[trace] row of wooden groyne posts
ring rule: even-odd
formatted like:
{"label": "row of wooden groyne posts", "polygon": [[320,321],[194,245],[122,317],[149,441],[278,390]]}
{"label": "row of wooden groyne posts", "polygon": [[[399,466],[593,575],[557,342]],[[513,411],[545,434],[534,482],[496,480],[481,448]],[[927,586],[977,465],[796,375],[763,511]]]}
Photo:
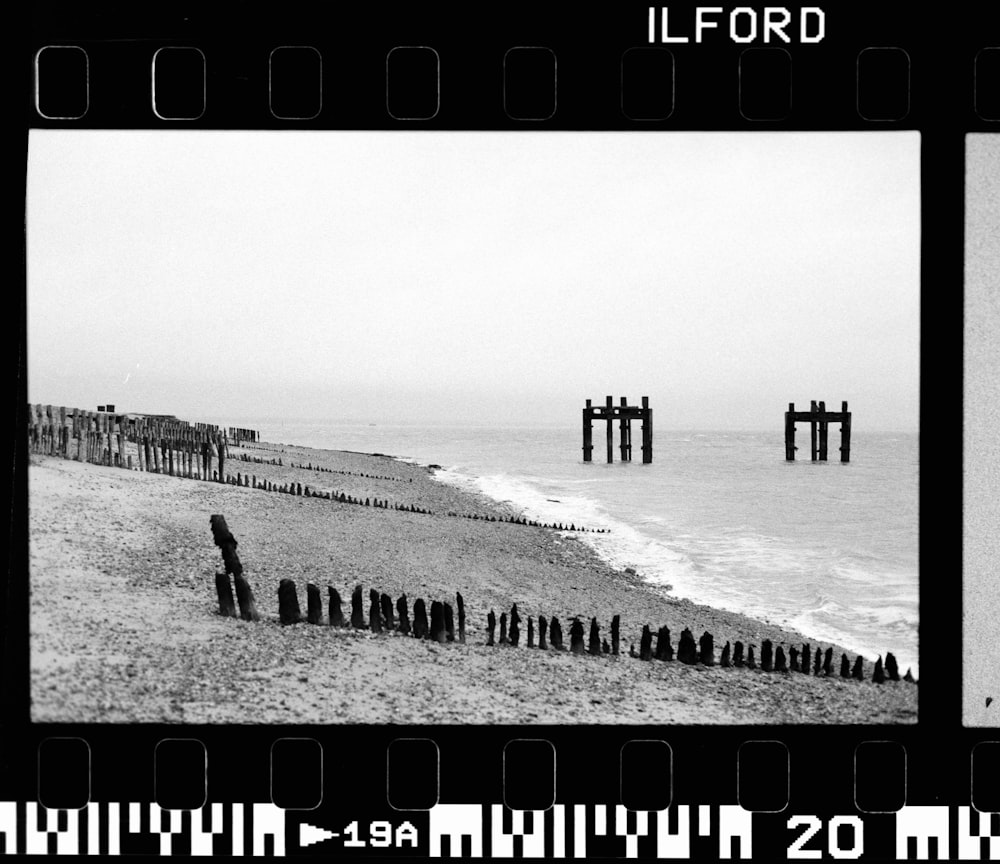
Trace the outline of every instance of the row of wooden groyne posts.
{"label": "row of wooden groyne posts", "polygon": [[[650,625],[644,625],[640,636],[638,653],[631,643],[628,656],[644,661],[678,661],[684,664],[754,669],[777,673],[802,673],[820,677],[835,677],[833,649],[790,646],[786,657],[784,647],[764,638],[761,643],[758,662],[753,645],[725,642],[716,665],[714,635],[705,631],[697,643],[688,627],[682,631],[675,651],[668,626],[658,628],[655,646]],[[466,610],[463,596],[456,591],[456,606],[436,600],[431,602],[429,613],[424,599],[414,601],[412,625],[405,593],[394,602],[390,595],[370,589],[366,622],[362,585],[357,585],[352,592],[350,621],[345,618],[341,596],[335,587],[328,586],[328,625],[337,628],[367,629],[374,633],[395,632],[441,643],[452,642],[466,643]],[[220,615],[238,617],[229,576],[233,576],[241,618],[257,622],[260,617],[236,551],[238,544],[221,514],[209,517],[214,540],[222,553],[225,573],[215,573]],[[278,589],[279,622],[286,625],[304,622],[315,625],[323,625],[323,602],[319,586],[307,583],[307,613],[302,615],[294,580],[281,579]],[[611,643],[602,638],[596,616],[590,619],[589,636],[585,642],[585,625],[577,616],[572,619],[569,630],[569,652],[596,656],[620,654],[620,615],[613,616],[610,627]],[[493,609],[487,615],[487,646],[519,647],[522,619],[515,602],[509,614],[502,612],[498,620]],[[537,616],[537,642],[534,617],[526,618],[526,648],[566,650],[559,618]],[[884,664],[880,654],[873,667],[871,681],[880,684],[888,680],[916,683],[909,669],[901,679],[896,658],[888,651]],[[840,655],[839,678],[865,681],[865,659],[858,654],[852,665],[846,653]]]}
{"label": "row of wooden groyne posts", "polygon": [[[368,479],[397,482],[412,482],[412,478],[405,478],[383,475],[371,474],[364,472],[336,469],[315,465],[311,463],[303,464],[290,461],[287,467],[324,473],[330,473],[349,476],[356,476]],[[242,452],[234,458],[246,463],[284,466],[283,458],[279,457],[267,459],[260,457],[254,457]]]}
{"label": "row of wooden groyne posts", "polygon": [[[441,514],[424,507],[369,497],[363,499],[336,491],[321,491],[293,482],[279,484],[240,472],[233,475],[223,472],[230,446],[243,446],[236,433],[259,440],[254,430],[230,429],[169,419],[118,415],[49,406],[29,405],[29,450],[33,453],[104,465],[164,474],[189,479],[206,480],[266,491],[327,500],[340,503],[434,516],[438,515],[574,532],[607,533],[609,529],[590,529],[570,523],[545,523],[512,515],[502,517],[452,512]],[[281,457],[269,460],[255,459],[239,454],[230,460],[284,466]],[[134,467],[131,455],[124,452],[127,442],[136,443],[138,464]],[[315,466],[289,463],[290,469],[321,470]],[[354,474],[372,479],[393,479],[353,472],[330,472]],[[213,457],[218,459],[218,470],[213,469]]]}
{"label": "row of wooden groyne posts", "polygon": [[[61,406],[28,404],[28,439],[30,452],[97,464],[198,479],[222,479],[229,446],[241,446],[244,441],[259,440],[258,432],[252,430],[183,421],[167,415],[118,414],[107,411],[91,411]],[[128,442],[136,445],[136,465],[126,449]],[[214,459],[218,459],[218,469],[213,469]]]}

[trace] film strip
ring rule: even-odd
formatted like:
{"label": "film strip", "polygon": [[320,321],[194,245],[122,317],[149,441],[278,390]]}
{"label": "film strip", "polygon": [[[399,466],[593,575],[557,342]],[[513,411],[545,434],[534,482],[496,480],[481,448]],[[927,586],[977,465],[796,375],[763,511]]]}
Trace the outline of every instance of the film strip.
{"label": "film strip", "polygon": [[[54,720],[31,713],[46,697],[31,658],[38,647],[29,546],[29,404],[37,391],[25,355],[35,269],[27,268],[10,360],[18,390],[12,483],[12,531],[6,595],[0,787],[0,850],[3,854],[114,855],[336,856],[346,860],[492,857],[698,859],[1000,860],[1000,735],[997,716],[996,616],[979,612],[996,594],[990,523],[997,465],[969,475],[969,460],[997,454],[974,430],[989,426],[996,385],[997,154],[1000,123],[1000,33],[987,10],[940,10],[931,18],[897,4],[847,9],[823,3],[713,7],[673,3],[596,10],[516,4],[472,9],[402,5],[313,11],[98,12],[82,8],[36,11],[21,51],[28,174],[48,136],[137,129],[157,141],[182,131],[204,136],[255,131],[329,139],[354,133],[541,136],[556,132],[567,155],[586,135],[659,136],[663,141],[697,132],[785,138],[811,133],[919,134],[920,256],[919,671],[919,689],[917,722],[825,722],[820,711],[798,722],[716,723],[709,707],[691,723],[651,716],[635,724],[607,722],[599,715],[574,714],[571,722],[380,722],[257,722],[214,722],[207,713],[118,722],[111,704],[101,720],[70,705]],[[274,492],[250,443],[236,484]],[[344,703],[370,684],[345,676],[318,697]],[[315,490],[343,488],[361,469],[310,475]],[[399,478],[381,477],[389,500],[404,501]],[[289,699],[315,686],[306,675],[289,682]],[[229,429],[223,439],[253,439],[248,430]],[[708,642],[709,662],[716,666],[722,645]],[[26,188],[29,248],[33,197]],[[702,250],[725,253],[720,237]],[[622,641],[641,643],[636,627]],[[184,172],[183,160],[161,170]],[[151,314],[167,316],[167,300]]]}

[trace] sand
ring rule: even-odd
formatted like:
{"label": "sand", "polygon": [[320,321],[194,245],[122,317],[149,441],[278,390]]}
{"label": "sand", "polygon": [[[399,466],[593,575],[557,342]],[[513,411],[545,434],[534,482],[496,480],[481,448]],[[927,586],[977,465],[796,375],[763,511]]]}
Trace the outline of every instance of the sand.
{"label": "sand", "polygon": [[[273,444],[231,450],[231,454],[282,460],[284,467],[227,460],[226,470],[361,498],[377,498],[433,510],[432,516],[34,456],[29,466],[31,719],[46,722],[147,722],[271,724],[621,724],[916,723],[918,686],[902,682],[872,683],[869,661],[865,681],[634,659],[627,654],[644,625],[669,626],[674,649],[683,628],[714,634],[716,661],[726,640],[759,645],[765,637],[777,644],[828,648],[806,635],[751,618],[690,603],[643,582],[640,574],[613,570],[568,532],[445,515],[507,516],[511,510],[433,479],[433,470],[387,457]],[[460,590],[467,609],[466,644],[441,644],[390,634],[301,623],[284,627],[278,622],[277,587],[282,578],[295,580],[303,613],[308,583],[339,591],[348,617],[353,586],[373,589],[410,600],[453,601]],[[559,616],[568,646],[570,618],[597,618],[605,638],[613,615],[621,615],[622,655],[597,657],[525,648],[527,616]],[[219,615],[214,576],[223,563],[208,526],[211,514],[225,515],[262,617],[256,624]],[[522,617],[520,646],[487,647],[486,613],[508,611],[515,601]],[[289,466],[291,462],[325,467],[327,472]],[[837,673],[841,649],[834,645]]]}

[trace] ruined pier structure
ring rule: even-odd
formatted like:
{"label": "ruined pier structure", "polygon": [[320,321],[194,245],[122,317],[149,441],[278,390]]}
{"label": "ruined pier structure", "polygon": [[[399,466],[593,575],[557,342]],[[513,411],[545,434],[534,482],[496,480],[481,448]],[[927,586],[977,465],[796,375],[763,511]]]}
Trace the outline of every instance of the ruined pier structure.
{"label": "ruined pier structure", "polygon": [[592,462],[593,446],[592,424],[594,420],[605,420],[607,424],[606,438],[607,444],[607,463],[613,462],[613,422],[617,417],[620,428],[620,445],[621,461],[626,462],[631,461],[632,446],[631,419],[640,419],[642,424],[641,435],[642,462],[647,464],[652,462],[652,410],[647,396],[641,397],[641,406],[628,406],[626,397],[621,397],[619,406],[613,405],[613,397],[608,395],[604,406],[593,406],[591,400],[587,398],[583,413],[583,461]]}
{"label": "ruined pier structure", "polygon": [[794,403],[789,403],[788,410],[785,414],[785,441],[786,461],[794,461],[797,448],[795,444],[795,422],[809,422],[811,431],[811,461],[827,461],[828,447],[828,423],[841,423],[841,432],[840,461],[847,464],[850,460],[851,419],[847,401],[842,402],[841,412],[827,412],[824,402],[812,401],[810,411],[795,411]]}

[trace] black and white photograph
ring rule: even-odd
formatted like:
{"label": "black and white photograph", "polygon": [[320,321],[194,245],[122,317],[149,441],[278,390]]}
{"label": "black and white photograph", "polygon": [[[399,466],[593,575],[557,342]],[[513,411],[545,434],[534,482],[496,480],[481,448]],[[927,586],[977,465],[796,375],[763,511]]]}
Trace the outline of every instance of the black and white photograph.
{"label": "black and white photograph", "polygon": [[[920,132],[603,132],[84,130],[33,128],[28,137],[26,200],[30,718],[35,723],[606,725],[916,724],[919,699]],[[966,723],[983,724],[985,708],[966,701]]]}

